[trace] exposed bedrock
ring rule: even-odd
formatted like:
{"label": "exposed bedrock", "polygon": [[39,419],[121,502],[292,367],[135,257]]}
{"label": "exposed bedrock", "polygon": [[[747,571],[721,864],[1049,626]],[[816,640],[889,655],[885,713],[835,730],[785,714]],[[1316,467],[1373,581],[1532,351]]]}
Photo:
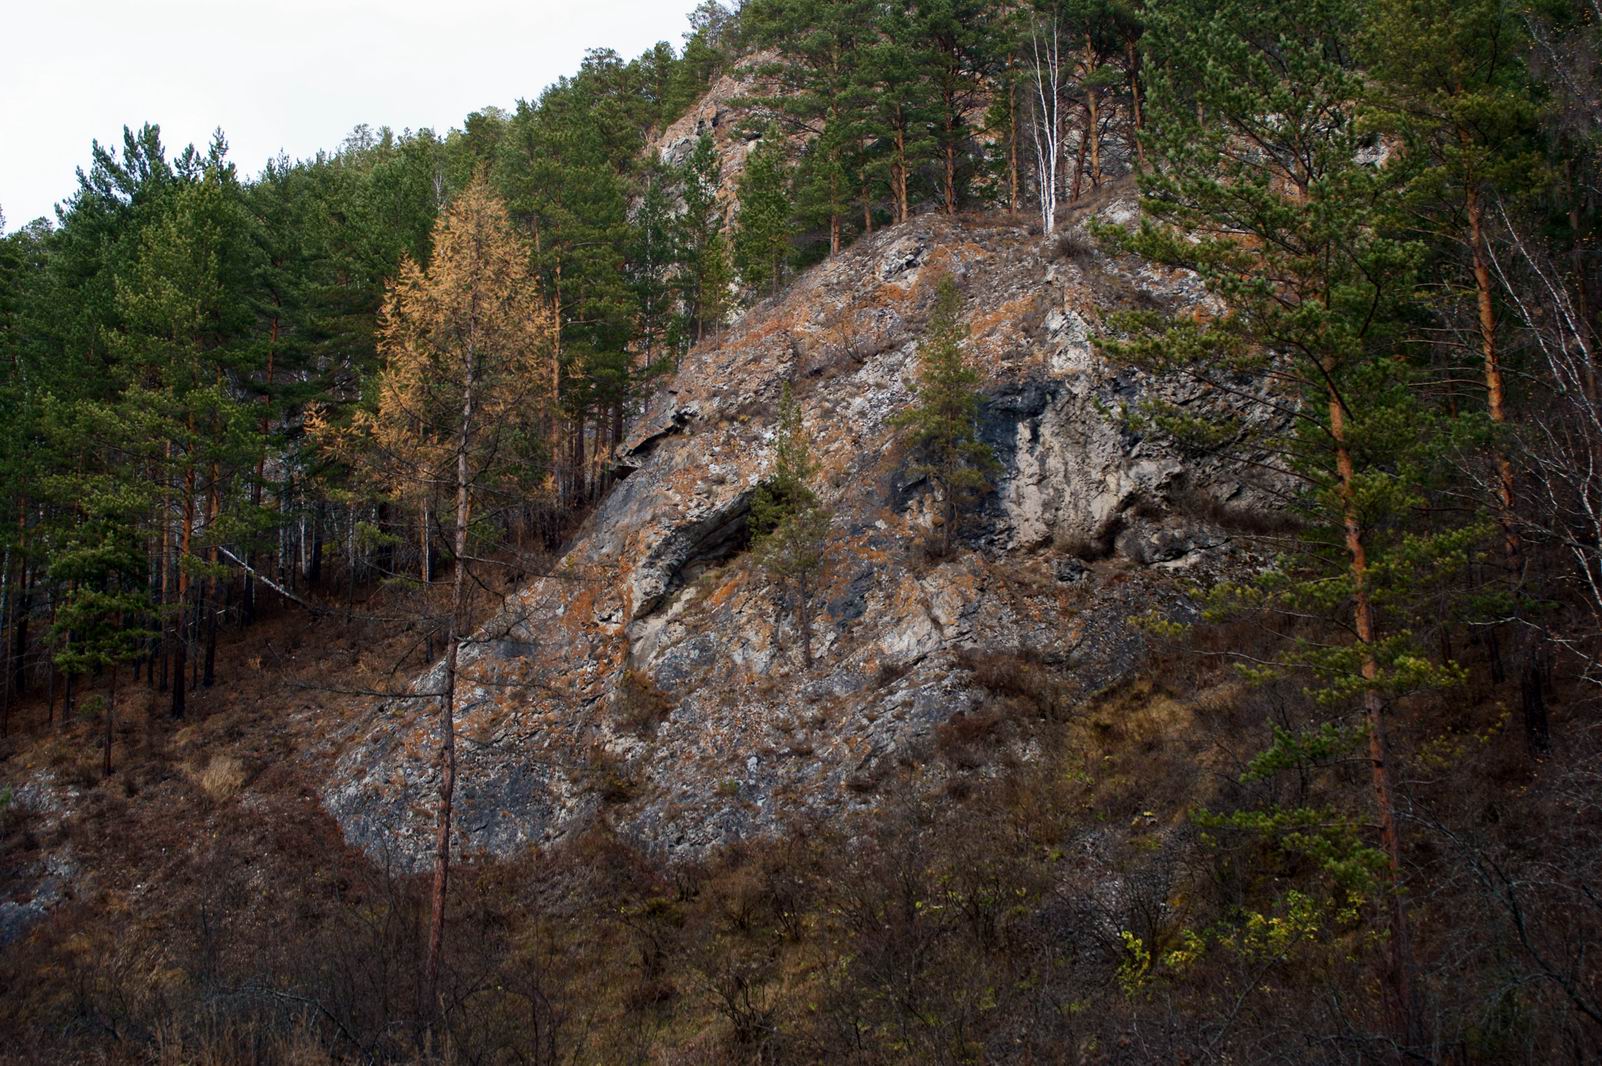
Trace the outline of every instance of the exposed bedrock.
{"label": "exposed bedrock", "polygon": [[[1144,646],[1129,617],[1152,608],[1183,613],[1185,579],[1233,565],[1238,549],[1205,516],[1258,506],[1224,468],[1180,458],[1130,432],[1117,413],[1154,386],[1135,372],[1108,366],[1093,345],[1109,311],[1134,298],[1185,314],[1205,299],[1192,279],[1090,252],[1062,261],[1018,224],[925,217],[866,239],[744,315],[720,340],[691,352],[673,381],[637,418],[616,463],[623,476],[592,515],[555,573],[519,590],[463,649],[458,838],[464,851],[500,854],[560,841],[601,816],[642,847],[675,858],[782,827],[789,817],[870,808],[889,774],[941,788],[952,775],[993,773],[996,760],[1030,758],[1028,728],[998,735],[995,751],[955,764],[935,751],[939,725],[994,698],[975,678],[976,658],[1002,656],[1051,672],[1066,693],[1088,695],[1137,669]],[[927,485],[912,476],[889,419],[913,398],[919,340],[941,272],[954,274],[964,294],[970,357],[985,375],[981,431],[1003,465],[1000,478],[963,527],[956,552],[934,561],[921,548],[935,519]],[[778,394],[792,381],[820,462],[820,490],[832,512],[828,567],[814,600],[813,665],[804,669],[792,616],[746,551],[750,496],[770,467]],[[393,701],[349,742],[325,799],[355,843],[414,865],[426,860],[434,782],[433,700]],[[1102,216],[1127,222],[1132,204],[1113,199]]]}

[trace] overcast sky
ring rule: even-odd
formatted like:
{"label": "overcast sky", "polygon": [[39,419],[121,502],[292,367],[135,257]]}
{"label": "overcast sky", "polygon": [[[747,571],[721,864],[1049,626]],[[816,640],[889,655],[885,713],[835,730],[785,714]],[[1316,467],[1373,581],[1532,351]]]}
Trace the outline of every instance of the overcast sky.
{"label": "overcast sky", "polygon": [[203,147],[214,128],[223,127],[240,171],[251,176],[281,150],[298,159],[335,147],[356,124],[445,131],[460,124],[467,113],[491,104],[510,109],[519,97],[532,98],[556,77],[574,72],[588,47],[610,47],[630,59],[661,39],[680,46],[692,0],[257,0],[8,0],[0,9],[0,205],[8,232],[44,214],[75,190],[75,169],[89,162],[91,139],[120,145],[122,126],[158,122],[170,155],[191,141]]}

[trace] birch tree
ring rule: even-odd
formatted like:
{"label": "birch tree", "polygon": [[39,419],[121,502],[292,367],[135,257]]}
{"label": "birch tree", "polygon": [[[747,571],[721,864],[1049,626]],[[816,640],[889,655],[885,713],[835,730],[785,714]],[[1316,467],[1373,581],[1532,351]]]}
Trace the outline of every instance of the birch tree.
{"label": "birch tree", "polygon": [[1030,37],[1033,60],[1032,77],[1032,120],[1030,125],[1043,234],[1049,237],[1055,230],[1063,127],[1061,111],[1063,70],[1060,25],[1054,12],[1048,21],[1038,13],[1030,19]]}

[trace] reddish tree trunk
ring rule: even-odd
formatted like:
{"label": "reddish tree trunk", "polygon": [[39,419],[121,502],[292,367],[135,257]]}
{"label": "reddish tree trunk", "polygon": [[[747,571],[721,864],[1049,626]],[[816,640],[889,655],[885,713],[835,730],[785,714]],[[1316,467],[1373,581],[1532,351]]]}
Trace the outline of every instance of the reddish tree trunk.
{"label": "reddish tree trunk", "polygon": [[948,110],[946,121],[945,170],[945,208],[948,215],[955,216],[957,212],[957,150],[955,142],[955,120]]}
{"label": "reddish tree trunk", "polygon": [[1126,43],[1126,51],[1130,90],[1132,118],[1130,140],[1137,173],[1143,173],[1147,167],[1141,134],[1144,128],[1143,106],[1140,88],[1139,69],[1139,52],[1133,40]]}
{"label": "reddish tree trunk", "polygon": [[[1485,251],[1483,229],[1483,208],[1477,189],[1471,180],[1467,188],[1465,205],[1468,224],[1488,409],[1492,422],[1500,427],[1506,423],[1505,389],[1496,336],[1496,323],[1491,275]],[[1521,671],[1521,708],[1527,747],[1533,755],[1543,755],[1550,749],[1550,728],[1544,696],[1541,640],[1539,634],[1519,634],[1518,643],[1523,645]],[[1503,538],[1503,563],[1511,592],[1517,597],[1523,580],[1523,558],[1516,513],[1516,483],[1512,464],[1507,452],[1498,446],[1493,457],[1497,472],[1498,516]]]}
{"label": "reddish tree trunk", "polygon": [[1411,985],[1412,958],[1404,896],[1400,837],[1396,818],[1385,731],[1384,700],[1375,686],[1380,670],[1374,651],[1377,636],[1371,597],[1363,531],[1356,504],[1355,473],[1345,426],[1345,411],[1337,395],[1331,390],[1329,405],[1331,435],[1335,445],[1345,536],[1353,588],[1353,622],[1362,653],[1360,672],[1367,685],[1363,694],[1363,710],[1368,729],[1372,787],[1383,848],[1387,858],[1389,881],[1387,896],[1390,912],[1390,986],[1398,1014],[1399,1030],[1411,1043],[1415,1030]]}
{"label": "reddish tree trunk", "polygon": [[1070,202],[1077,202],[1081,195],[1088,142],[1088,138],[1081,136],[1077,151],[1073,180],[1070,195]]}
{"label": "reddish tree trunk", "polygon": [[105,714],[103,745],[103,777],[109,777],[112,772],[112,750],[119,666],[114,662],[111,667],[110,689]]}
{"label": "reddish tree trunk", "polygon": [[176,632],[173,660],[171,715],[176,719],[185,716],[187,683],[186,672],[190,621],[189,616],[190,562],[195,511],[195,472],[192,462],[186,470],[184,479],[182,523],[179,533],[179,547],[175,620]]}
{"label": "reddish tree trunk", "polygon": [[206,529],[208,538],[213,542],[207,547],[207,558],[210,568],[207,578],[206,592],[201,620],[205,629],[206,642],[202,680],[202,684],[209,688],[214,684],[217,629],[218,597],[218,547],[215,541],[215,527],[220,510],[219,465],[213,461],[210,472],[206,513]]}
{"label": "reddish tree trunk", "polygon": [[906,221],[910,213],[908,186],[908,170],[906,150],[906,135],[905,124],[901,106],[897,104],[897,115],[894,139],[895,149],[892,166],[892,178],[896,208],[896,223],[902,223]]}
{"label": "reddish tree trunk", "polygon": [[[168,684],[169,654],[172,637],[181,621],[175,613],[170,630],[167,622],[159,618],[159,613],[166,609],[171,600],[172,574],[172,523],[170,510],[163,505],[161,524],[160,557],[160,585],[157,599],[158,621],[161,635],[158,641],[160,648],[160,676],[156,691],[165,692]],[[172,447],[169,441],[165,448],[165,458],[170,463]]]}
{"label": "reddish tree trunk", "polygon": [[1009,211],[1015,215],[1020,210],[1020,178],[1019,145],[1017,114],[1017,87],[1015,83],[1009,83],[1008,94],[1009,98],[1008,149]]}
{"label": "reddish tree trunk", "polygon": [[27,647],[29,615],[31,607],[30,569],[27,560],[27,499],[19,499],[17,554],[19,566],[18,582],[15,600],[15,611],[12,624],[12,645],[9,682],[16,696],[20,698],[26,694],[26,678],[25,659]]}
{"label": "reddish tree trunk", "polygon": [[[1099,90],[1093,87],[1086,90],[1087,127],[1086,134],[1089,143],[1090,175],[1093,188],[1099,188],[1102,180],[1100,160],[1100,106]],[[1085,44],[1084,61],[1087,78],[1094,74],[1096,57],[1091,40],[1087,34]]]}

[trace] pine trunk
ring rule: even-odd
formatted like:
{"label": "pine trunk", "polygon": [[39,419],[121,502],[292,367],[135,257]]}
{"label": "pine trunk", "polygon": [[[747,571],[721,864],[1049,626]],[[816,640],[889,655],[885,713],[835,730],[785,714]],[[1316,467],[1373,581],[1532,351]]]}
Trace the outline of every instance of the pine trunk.
{"label": "pine trunk", "polygon": [[29,617],[32,606],[29,568],[24,560],[21,568],[15,620],[12,639],[12,688],[18,699],[26,694],[27,685],[26,658],[29,635]]}
{"label": "pine trunk", "polygon": [[[160,615],[171,604],[173,535],[171,508],[164,502],[162,509],[160,553],[160,581],[157,606],[160,635],[158,640],[160,660],[160,674],[157,692],[167,692],[171,650],[177,628],[181,623],[179,616],[174,612],[170,626]],[[165,449],[166,461],[171,462],[171,443]]]}
{"label": "pine trunk", "polygon": [[11,549],[7,546],[0,567],[0,617],[4,624],[0,624],[0,738],[4,738],[8,732],[11,697],[10,645],[6,626],[12,623]]}
{"label": "pine trunk", "polygon": [[30,570],[27,557],[27,502],[25,498],[19,501],[17,551],[19,572],[12,632],[9,683],[16,697],[20,698],[26,695],[26,681],[25,658],[27,649],[29,616],[31,609]]}
{"label": "pine trunk", "polygon": [[1017,87],[1015,82],[1010,82],[1008,90],[1008,167],[1009,211],[1015,215],[1021,207],[1020,192],[1020,177],[1019,144],[1017,112]]}
{"label": "pine trunk", "polygon": [[[260,510],[264,498],[265,468],[267,453],[266,441],[271,428],[270,414],[264,413],[259,423],[262,445],[258,458],[251,487],[251,502],[253,510]],[[243,580],[242,617],[246,624],[255,621],[256,607],[255,572],[258,565],[258,558],[253,544],[246,554],[246,570]],[[274,381],[275,353],[280,327],[279,319],[276,314],[271,321],[265,375],[265,384],[269,393]],[[270,395],[263,394],[262,403],[270,408]]]}
{"label": "pine trunk", "polygon": [[[1099,189],[1102,179],[1100,160],[1100,106],[1099,91],[1093,87],[1087,89],[1086,99],[1087,119],[1087,136],[1089,145],[1090,167],[1090,175],[1093,188]],[[1087,34],[1084,56],[1086,78],[1091,77],[1095,72],[1095,52],[1091,41]]]}
{"label": "pine trunk", "polygon": [[908,188],[908,164],[906,150],[906,129],[899,105],[897,111],[897,123],[895,131],[895,153],[893,158],[892,171],[896,209],[896,223],[904,223],[908,219],[910,211]]}
{"label": "pine trunk", "polygon": [[184,718],[187,686],[186,670],[190,627],[189,611],[190,565],[195,509],[195,468],[190,464],[186,470],[184,481],[182,523],[179,533],[179,545],[175,620],[176,634],[173,657],[171,717]]}
{"label": "pine trunk", "polygon": [[215,529],[220,510],[219,466],[214,462],[211,467],[207,501],[206,528],[210,545],[206,548],[210,572],[207,576],[206,591],[202,619],[206,641],[202,681],[203,686],[209,688],[214,684],[217,631],[218,597],[218,578],[217,573],[219,560]]}
{"label": "pine trunk", "polygon": [[[1492,281],[1484,245],[1483,208],[1476,186],[1468,185],[1465,205],[1468,224],[1489,417],[1499,427],[1506,424],[1505,391],[1497,343]],[[1518,642],[1524,645],[1521,668],[1521,707],[1527,745],[1533,755],[1543,755],[1550,749],[1550,730],[1543,690],[1539,634],[1520,634]],[[1517,597],[1523,582],[1523,554],[1516,520],[1516,487],[1512,461],[1500,445],[1493,456],[1497,472],[1498,517],[1503,539],[1503,563],[1511,594]]]}
{"label": "pine trunk", "polygon": [[945,208],[948,215],[953,216],[957,215],[957,147],[955,142],[956,130],[956,119],[948,106],[946,118],[945,171]]}
{"label": "pine trunk", "polygon": [[1139,69],[1139,52],[1133,39],[1126,44],[1126,52],[1128,71],[1128,80],[1131,102],[1131,127],[1130,140],[1137,173],[1144,173],[1147,166],[1141,134],[1144,128],[1143,105],[1140,88]]}
{"label": "pine trunk", "polygon": [[312,524],[310,549],[306,564],[306,577],[308,586],[315,588],[320,585],[322,576],[324,531],[324,504],[320,499],[314,508]]}
{"label": "pine trunk", "polygon": [[1070,195],[1070,202],[1077,202],[1081,196],[1088,144],[1088,137],[1082,135],[1079,139],[1076,157],[1073,180]]}
{"label": "pine trunk", "polygon": [[[1489,414],[1493,424],[1504,425],[1506,421],[1504,384],[1496,341],[1496,326],[1492,283],[1483,245],[1483,211],[1477,191],[1471,186],[1465,199],[1476,289],[1478,320]],[[1517,581],[1521,552],[1515,521],[1515,487],[1512,465],[1505,452],[1498,448],[1495,457],[1498,479],[1498,514],[1503,533],[1504,560],[1510,579]]]}
{"label": "pine trunk", "polygon": [[1383,849],[1387,858],[1389,882],[1387,891],[1390,914],[1390,985],[1398,1016],[1398,1030],[1410,1044],[1415,1031],[1411,986],[1412,958],[1404,896],[1400,838],[1396,817],[1385,732],[1384,700],[1376,687],[1380,670],[1374,651],[1377,636],[1371,597],[1364,534],[1356,504],[1355,471],[1345,426],[1345,413],[1339,398],[1332,390],[1329,401],[1330,431],[1335,447],[1346,545],[1353,591],[1353,618],[1356,635],[1362,648],[1361,673],[1366,685],[1363,695],[1363,710],[1368,731],[1371,778]]}
{"label": "pine trunk", "polygon": [[112,748],[118,680],[119,664],[113,663],[111,667],[110,688],[105,714],[103,742],[103,777],[109,777],[112,772]]}

